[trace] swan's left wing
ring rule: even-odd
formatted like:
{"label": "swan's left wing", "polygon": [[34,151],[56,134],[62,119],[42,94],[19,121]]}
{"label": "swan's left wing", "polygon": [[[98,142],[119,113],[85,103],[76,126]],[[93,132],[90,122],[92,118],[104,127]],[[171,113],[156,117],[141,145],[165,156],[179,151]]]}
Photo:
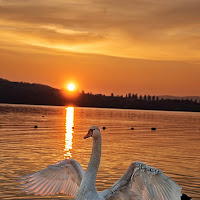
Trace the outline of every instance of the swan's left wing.
{"label": "swan's left wing", "polygon": [[48,167],[38,172],[25,176],[20,177],[19,182],[21,183],[20,187],[21,187],[23,192],[25,192],[29,194],[42,195],[54,195],[58,193],[63,193],[67,194],[71,196],[76,196],[79,187],[84,174],[84,171],[81,166],[78,162],[72,159],[66,159]]}
{"label": "swan's left wing", "polygon": [[110,189],[101,192],[101,195],[107,200],[173,200],[180,200],[182,195],[181,190],[183,189],[160,170],[154,168],[148,165],[146,165],[141,162],[133,162],[125,173],[120,180],[115,183]]}

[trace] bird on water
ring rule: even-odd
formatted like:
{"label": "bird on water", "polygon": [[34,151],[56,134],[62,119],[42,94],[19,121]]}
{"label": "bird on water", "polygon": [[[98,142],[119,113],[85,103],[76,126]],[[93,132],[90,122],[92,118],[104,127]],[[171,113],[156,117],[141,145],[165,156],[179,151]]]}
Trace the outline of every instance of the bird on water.
{"label": "bird on water", "polygon": [[23,192],[36,195],[54,195],[61,193],[75,197],[75,200],[189,200],[189,197],[181,192],[182,188],[160,170],[153,167],[137,161],[132,163],[122,177],[110,188],[99,193],[96,188],[96,177],[100,163],[101,153],[101,136],[100,129],[96,126],[91,126],[88,132],[84,138],[86,139],[92,137],[93,139],[93,145],[91,157],[86,171],[85,172],[77,161],[73,159],[66,159],[48,167],[38,172],[28,175],[20,177],[20,186]]}

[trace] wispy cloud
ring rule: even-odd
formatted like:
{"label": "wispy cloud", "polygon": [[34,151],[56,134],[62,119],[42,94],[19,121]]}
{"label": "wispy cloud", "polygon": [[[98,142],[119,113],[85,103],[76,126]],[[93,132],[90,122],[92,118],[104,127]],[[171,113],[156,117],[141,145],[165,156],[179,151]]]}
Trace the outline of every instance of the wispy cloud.
{"label": "wispy cloud", "polygon": [[[200,16],[199,12],[200,8],[200,1],[196,0],[179,0],[175,1],[171,0],[167,1],[163,0],[159,1],[149,0],[129,0],[125,1],[117,0],[113,1],[109,0],[80,0],[74,1],[70,0],[66,1],[62,0],[48,0],[44,1],[34,0],[0,0],[0,34],[5,38],[7,34],[7,40],[11,41],[12,39],[19,43],[23,42],[30,45],[64,49],[79,52],[93,53],[123,57],[150,59],[199,60],[200,54],[199,46],[200,40],[199,34],[200,32]],[[24,41],[20,39],[24,37]]]}

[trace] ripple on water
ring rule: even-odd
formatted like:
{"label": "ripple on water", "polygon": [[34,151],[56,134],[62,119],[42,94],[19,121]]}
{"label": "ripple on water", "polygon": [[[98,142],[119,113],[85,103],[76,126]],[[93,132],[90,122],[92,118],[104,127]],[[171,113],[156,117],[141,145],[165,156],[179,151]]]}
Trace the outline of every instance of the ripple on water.
{"label": "ripple on water", "polygon": [[[74,129],[72,142],[66,144],[66,109],[62,107],[38,106],[8,105],[0,104],[0,167],[1,171],[0,176],[0,199],[10,200],[17,199],[67,199],[64,195],[48,197],[42,197],[24,194],[19,192],[17,180],[18,176],[29,174],[40,170],[63,159],[66,155],[66,151],[70,151],[70,155],[75,159],[86,169],[90,156],[92,145],[91,139],[82,140],[90,125],[106,126],[106,130],[102,130],[102,157],[98,175],[97,176],[97,188],[101,191],[110,187],[123,175],[132,161],[139,160],[160,169],[182,186],[183,192],[193,197],[194,200],[200,199],[200,180],[199,167],[200,159],[199,155],[200,149],[200,114],[196,113],[149,111],[110,109],[80,108],[74,108]],[[151,127],[156,127],[157,131],[151,131]],[[37,125],[37,130],[33,127]],[[134,126],[134,130],[129,129]],[[73,146],[68,148],[68,144]]]}

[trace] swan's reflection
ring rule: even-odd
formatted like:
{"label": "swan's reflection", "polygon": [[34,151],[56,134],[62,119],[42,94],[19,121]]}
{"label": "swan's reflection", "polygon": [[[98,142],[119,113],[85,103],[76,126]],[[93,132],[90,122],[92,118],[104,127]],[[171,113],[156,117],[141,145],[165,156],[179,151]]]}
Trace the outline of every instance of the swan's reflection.
{"label": "swan's reflection", "polygon": [[71,156],[72,158],[72,153],[70,151],[72,148],[73,141],[72,143],[74,130],[73,127],[74,129],[74,107],[69,107],[67,108],[66,109],[66,116],[65,131],[66,129],[65,138],[65,145],[64,154],[64,158],[69,159]]}

